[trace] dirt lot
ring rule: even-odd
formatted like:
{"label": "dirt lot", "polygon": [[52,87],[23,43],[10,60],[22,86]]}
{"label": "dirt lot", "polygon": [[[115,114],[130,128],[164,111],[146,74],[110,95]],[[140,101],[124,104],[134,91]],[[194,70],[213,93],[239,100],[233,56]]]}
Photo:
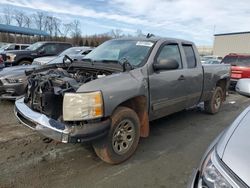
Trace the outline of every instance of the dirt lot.
{"label": "dirt lot", "polygon": [[13,102],[4,101],[0,101],[0,187],[107,187],[161,187],[182,188],[186,186],[193,169],[198,165],[201,157],[211,141],[226,127],[227,127],[244,108],[250,104],[250,99],[234,94],[230,94],[220,113],[214,116],[206,114],[199,107],[177,113],[168,117],[152,122],[150,137],[146,139],[141,139],[138,150],[132,158],[126,162],[120,165],[112,166],[104,163],[95,155],[90,145],[88,144],[81,145],[65,144],[54,142],[47,144],[42,141],[43,137],[23,126],[18,123],[14,117],[13,112]]}

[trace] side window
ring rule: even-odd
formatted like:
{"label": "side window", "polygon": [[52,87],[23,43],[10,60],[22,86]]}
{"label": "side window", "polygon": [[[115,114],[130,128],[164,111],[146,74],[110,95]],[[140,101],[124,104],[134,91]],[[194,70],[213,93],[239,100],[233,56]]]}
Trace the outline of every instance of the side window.
{"label": "side window", "polygon": [[82,55],[86,55],[93,50],[87,50],[83,52],[82,51]]}
{"label": "side window", "polygon": [[182,64],[181,57],[179,49],[178,44],[167,44],[169,45],[165,45],[161,50],[157,58],[157,62],[163,59],[171,59],[176,60],[179,64],[179,68],[180,70],[182,68]]}
{"label": "side window", "polygon": [[20,46],[19,45],[15,45],[15,50],[20,50]]}
{"label": "side window", "polygon": [[192,46],[190,45],[183,45],[184,52],[186,57],[187,65],[188,68],[195,68],[196,66],[196,59],[194,51]]}
{"label": "side window", "polygon": [[44,46],[43,49],[45,51],[45,55],[46,54],[52,55],[57,54],[57,49],[55,45],[53,44],[48,44]]}
{"label": "side window", "polygon": [[22,45],[21,48],[22,50],[27,48],[29,46],[26,46]]}

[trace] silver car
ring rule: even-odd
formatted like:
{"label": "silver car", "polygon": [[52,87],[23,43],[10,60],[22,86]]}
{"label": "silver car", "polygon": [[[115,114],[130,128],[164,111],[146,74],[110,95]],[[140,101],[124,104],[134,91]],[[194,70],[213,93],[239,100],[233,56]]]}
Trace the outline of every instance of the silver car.
{"label": "silver car", "polygon": [[68,55],[71,59],[75,61],[79,61],[84,58],[85,55],[90,52],[93,48],[89,47],[72,47],[62,52],[60,55],[48,62],[42,61],[44,62],[40,62],[36,61],[30,65],[23,65],[4,68],[4,69],[0,70],[0,99],[16,99],[23,96],[28,82],[27,78],[28,78],[25,73],[25,71],[32,71],[32,70],[41,66],[45,66],[47,64],[52,65],[50,64],[54,64],[63,63],[63,59],[65,55]]}
{"label": "silver car", "polygon": [[203,158],[203,159],[199,167],[194,173],[191,181],[187,187],[194,188],[239,188],[250,187],[250,144],[249,140],[250,136],[250,106],[242,112],[232,124],[231,126],[218,136],[210,146]]}

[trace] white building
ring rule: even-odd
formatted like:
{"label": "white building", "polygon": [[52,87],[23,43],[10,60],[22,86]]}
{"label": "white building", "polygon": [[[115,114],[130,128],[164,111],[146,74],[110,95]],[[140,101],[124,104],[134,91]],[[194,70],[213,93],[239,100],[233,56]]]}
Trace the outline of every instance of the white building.
{"label": "white building", "polygon": [[231,53],[246,53],[250,54],[250,31],[248,32],[241,32],[233,33],[215,34],[214,36],[214,40],[213,53],[214,55],[223,57],[228,54]]}

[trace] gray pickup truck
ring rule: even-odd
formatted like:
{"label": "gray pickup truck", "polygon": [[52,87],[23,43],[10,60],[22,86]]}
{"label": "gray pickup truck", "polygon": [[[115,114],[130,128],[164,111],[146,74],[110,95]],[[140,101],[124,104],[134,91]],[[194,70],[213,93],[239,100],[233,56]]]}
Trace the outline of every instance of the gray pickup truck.
{"label": "gray pickup truck", "polygon": [[39,132],[49,138],[66,143],[79,143],[91,141],[97,155],[106,162],[113,164],[117,164],[126,160],[135,152],[140,138],[149,136],[149,122],[154,120],[204,102],[205,111],[212,114],[217,113],[226,97],[226,91],[229,84],[230,74],[230,67],[226,65],[201,65],[199,55],[195,46],[192,42],[177,39],[153,37],[149,38],[132,38],[116,39],[105,42],[86,56],[83,62],[75,62],[71,64],[60,64],[47,66],[32,72],[29,78],[28,90],[25,97],[15,102],[15,115],[26,126]]}

